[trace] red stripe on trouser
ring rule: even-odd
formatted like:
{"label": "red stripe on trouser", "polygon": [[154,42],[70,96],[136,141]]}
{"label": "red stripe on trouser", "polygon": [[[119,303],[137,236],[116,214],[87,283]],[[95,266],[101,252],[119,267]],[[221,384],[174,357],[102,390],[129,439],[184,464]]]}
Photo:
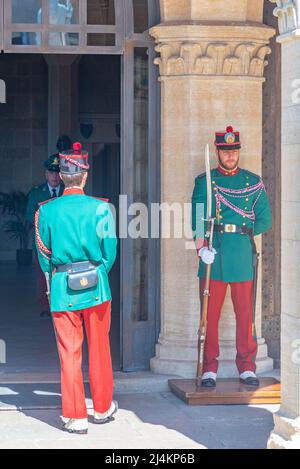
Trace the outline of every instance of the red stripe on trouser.
{"label": "red stripe on trouser", "polygon": [[103,413],[109,410],[113,396],[113,377],[109,337],[111,310],[111,300],[100,305],[82,310],[70,312],[57,312],[53,314],[55,326],[57,331],[58,339],[58,344],[61,366],[62,415],[67,418],[74,418],[81,419],[87,417],[87,412],[82,371],[82,346],[84,338],[83,327],[84,322],[88,342],[89,356],[89,378],[94,410],[98,412]]}
{"label": "red stripe on trouser", "polygon": [[[253,281],[245,282],[230,282],[232,300],[236,318],[236,345],[237,349],[236,362],[239,374],[247,370],[251,371],[255,371],[256,367],[257,343],[256,339],[252,333],[252,301]],[[226,282],[211,280],[210,285],[210,295],[208,305],[208,317],[206,342],[204,350],[204,372],[211,371],[216,373],[218,369],[219,345],[219,333],[218,329],[221,312],[224,302],[228,285]],[[203,295],[204,279],[201,279],[201,296]]]}
{"label": "red stripe on trouser", "polygon": [[49,311],[49,305],[48,298],[46,294],[47,288],[45,276],[40,266],[38,258],[36,251],[34,254],[35,258],[35,266],[37,278],[37,301],[42,311]]}

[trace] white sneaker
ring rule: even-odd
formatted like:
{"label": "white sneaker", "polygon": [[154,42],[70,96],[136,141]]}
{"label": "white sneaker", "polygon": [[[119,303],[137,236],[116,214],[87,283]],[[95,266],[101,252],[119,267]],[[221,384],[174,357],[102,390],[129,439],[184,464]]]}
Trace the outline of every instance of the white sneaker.
{"label": "white sneaker", "polygon": [[246,371],[240,374],[240,381],[242,384],[246,384],[246,385],[258,387],[260,384],[259,380],[256,375],[253,371]]}
{"label": "white sneaker", "polygon": [[213,372],[204,372],[202,376],[201,386],[203,387],[212,388],[216,386],[216,384],[217,374]]}
{"label": "white sneaker", "polygon": [[116,401],[112,401],[110,408],[107,412],[103,413],[94,412],[94,423],[99,424],[104,424],[114,420],[113,414],[114,415],[118,410],[118,402]]}
{"label": "white sneaker", "polygon": [[240,373],[240,378],[244,380],[246,380],[248,378],[257,378],[256,374],[254,372],[250,371],[246,371],[241,374]]}
{"label": "white sneaker", "polygon": [[202,379],[212,379],[216,381],[217,377],[217,374],[213,372],[206,372],[202,375]]}
{"label": "white sneaker", "polygon": [[65,418],[67,417],[60,416],[60,418],[64,425],[65,424],[71,419],[69,418]]}
{"label": "white sneaker", "polygon": [[63,430],[69,433],[82,434],[87,434],[88,432],[88,420],[87,418],[81,419],[76,419],[61,417],[61,419],[63,423]]}

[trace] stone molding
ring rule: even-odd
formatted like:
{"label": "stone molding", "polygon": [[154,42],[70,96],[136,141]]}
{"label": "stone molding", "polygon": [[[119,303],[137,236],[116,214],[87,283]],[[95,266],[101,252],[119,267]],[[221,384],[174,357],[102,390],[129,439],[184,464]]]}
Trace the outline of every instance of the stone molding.
{"label": "stone molding", "polygon": [[161,43],[156,46],[156,51],[160,53],[160,57],[155,59],[154,63],[160,67],[160,76],[205,75],[263,77],[264,72],[264,68],[268,63],[264,58],[271,53],[271,48],[266,45],[258,44],[254,42],[200,42],[181,41],[183,42]]}
{"label": "stone molding", "polygon": [[161,55],[153,62],[159,66],[161,77],[187,76],[191,75],[200,76],[241,77],[262,78],[264,74],[264,69],[267,64],[266,56],[272,52],[268,44],[271,37],[275,35],[274,29],[264,25],[242,24],[237,22],[217,24],[212,22],[208,23],[194,22],[185,22],[185,24],[172,23],[163,23],[150,29],[150,33],[156,40],[156,51]]}

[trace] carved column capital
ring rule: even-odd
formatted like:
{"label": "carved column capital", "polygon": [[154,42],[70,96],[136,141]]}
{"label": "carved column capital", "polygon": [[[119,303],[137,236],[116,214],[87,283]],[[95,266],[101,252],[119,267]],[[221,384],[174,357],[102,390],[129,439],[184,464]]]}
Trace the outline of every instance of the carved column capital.
{"label": "carved column capital", "polygon": [[274,15],[278,18],[278,22],[280,35],[278,39],[280,43],[281,42],[294,38],[300,37],[300,0],[269,0],[273,3],[277,3],[277,6],[274,10]]}
{"label": "carved column capital", "polygon": [[263,77],[264,68],[268,63],[264,58],[272,52],[270,47],[252,42],[193,42],[184,41],[176,43],[161,43],[156,46],[156,51],[160,53],[160,57],[155,59],[155,64],[159,65],[161,76],[196,75],[238,76]]}
{"label": "carved column capital", "polygon": [[187,75],[210,76],[248,77],[259,78],[263,77],[265,67],[268,63],[265,58],[272,52],[268,45],[270,37],[274,35],[274,29],[267,27],[251,27],[243,26],[239,23],[231,26],[225,25],[194,25],[171,25],[167,23],[152,28],[151,33],[156,39],[156,50],[160,55],[154,62],[159,66],[161,76],[183,76]]}

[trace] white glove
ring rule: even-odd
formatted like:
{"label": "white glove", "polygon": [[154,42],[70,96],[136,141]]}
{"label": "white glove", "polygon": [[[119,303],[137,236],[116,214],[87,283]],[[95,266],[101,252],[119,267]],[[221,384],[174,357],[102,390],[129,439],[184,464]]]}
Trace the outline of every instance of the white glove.
{"label": "white glove", "polygon": [[198,254],[202,261],[206,264],[211,264],[213,263],[215,259],[215,255],[218,253],[216,251],[213,247],[210,251],[208,247],[204,247],[202,248],[201,248]]}

